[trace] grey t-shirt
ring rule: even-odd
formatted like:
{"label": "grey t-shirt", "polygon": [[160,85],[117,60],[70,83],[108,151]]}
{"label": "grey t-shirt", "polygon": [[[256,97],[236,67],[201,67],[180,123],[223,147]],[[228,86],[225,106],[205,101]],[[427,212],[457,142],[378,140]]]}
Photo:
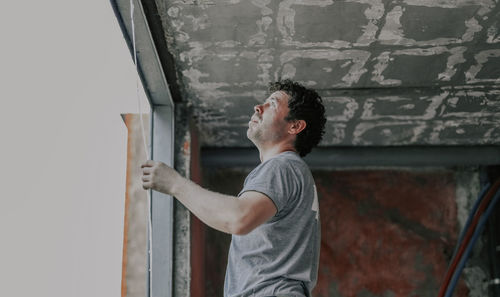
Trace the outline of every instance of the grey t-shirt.
{"label": "grey t-shirt", "polygon": [[309,296],[316,283],[317,278],[320,244],[320,228],[318,202],[316,189],[312,175],[307,165],[297,153],[286,151],[262,163],[251,172],[247,177],[240,195],[247,191],[255,191],[263,193],[273,201],[277,209],[276,215],[244,236],[233,235],[230,247],[224,287],[224,297],[256,297],[281,295],[290,296]]}

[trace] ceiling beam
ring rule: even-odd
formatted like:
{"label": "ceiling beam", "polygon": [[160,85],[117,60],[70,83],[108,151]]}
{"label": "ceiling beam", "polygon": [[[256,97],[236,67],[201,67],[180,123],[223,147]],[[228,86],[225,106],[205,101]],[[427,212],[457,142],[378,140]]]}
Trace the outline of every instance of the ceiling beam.
{"label": "ceiling beam", "polygon": [[[394,167],[403,166],[427,167],[471,166],[500,164],[500,146],[403,146],[397,147],[324,147],[316,148],[304,158],[310,167],[316,169],[330,169],[346,167]],[[203,167],[254,167],[260,163],[257,148],[201,148],[201,163]]]}

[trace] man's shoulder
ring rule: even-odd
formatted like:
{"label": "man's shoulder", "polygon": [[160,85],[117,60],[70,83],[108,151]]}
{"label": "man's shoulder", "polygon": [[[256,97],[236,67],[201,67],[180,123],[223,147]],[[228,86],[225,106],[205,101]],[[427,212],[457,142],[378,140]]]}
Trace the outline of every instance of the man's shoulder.
{"label": "man's shoulder", "polygon": [[301,180],[311,175],[310,169],[306,162],[295,152],[284,152],[267,161],[270,163],[262,168],[263,171],[271,171],[270,175],[271,174],[278,175],[290,179],[299,179]]}
{"label": "man's shoulder", "polygon": [[308,166],[306,162],[295,152],[289,151],[287,151],[280,154],[275,157],[275,162],[276,162],[290,168],[299,169],[303,170],[308,169]]}
{"label": "man's shoulder", "polygon": [[262,163],[253,170],[247,177],[246,181],[251,180],[255,178],[262,179],[262,178],[266,179],[272,176],[280,176],[285,177],[298,176],[302,176],[307,175],[310,171],[308,166],[302,158],[295,152],[287,151],[288,152],[283,152],[269,159]]}
{"label": "man's shoulder", "polygon": [[291,162],[305,163],[301,157],[295,152],[291,151],[285,151],[275,156],[268,161],[273,161],[275,162],[288,164]]}

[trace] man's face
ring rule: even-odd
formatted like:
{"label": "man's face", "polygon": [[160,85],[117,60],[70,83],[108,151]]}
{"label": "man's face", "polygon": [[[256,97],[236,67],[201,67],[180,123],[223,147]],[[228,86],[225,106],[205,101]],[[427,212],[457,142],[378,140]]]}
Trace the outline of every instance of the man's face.
{"label": "man's face", "polygon": [[269,96],[263,104],[256,105],[254,108],[254,113],[249,123],[249,127],[247,131],[247,137],[256,144],[270,144],[275,143],[283,139],[283,137],[287,135],[287,122],[285,119],[289,112],[288,103],[289,95],[282,91],[276,91]]}

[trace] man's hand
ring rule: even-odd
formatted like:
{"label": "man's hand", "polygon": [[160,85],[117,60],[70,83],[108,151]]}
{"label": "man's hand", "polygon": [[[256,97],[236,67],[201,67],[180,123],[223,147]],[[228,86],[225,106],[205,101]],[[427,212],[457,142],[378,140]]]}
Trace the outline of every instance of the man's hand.
{"label": "man's hand", "polygon": [[143,188],[147,190],[147,189],[151,189],[167,194],[173,195],[177,184],[182,182],[182,177],[172,168],[161,162],[151,161],[153,160],[149,160],[142,164],[141,166],[143,173],[142,182],[143,180]]}

